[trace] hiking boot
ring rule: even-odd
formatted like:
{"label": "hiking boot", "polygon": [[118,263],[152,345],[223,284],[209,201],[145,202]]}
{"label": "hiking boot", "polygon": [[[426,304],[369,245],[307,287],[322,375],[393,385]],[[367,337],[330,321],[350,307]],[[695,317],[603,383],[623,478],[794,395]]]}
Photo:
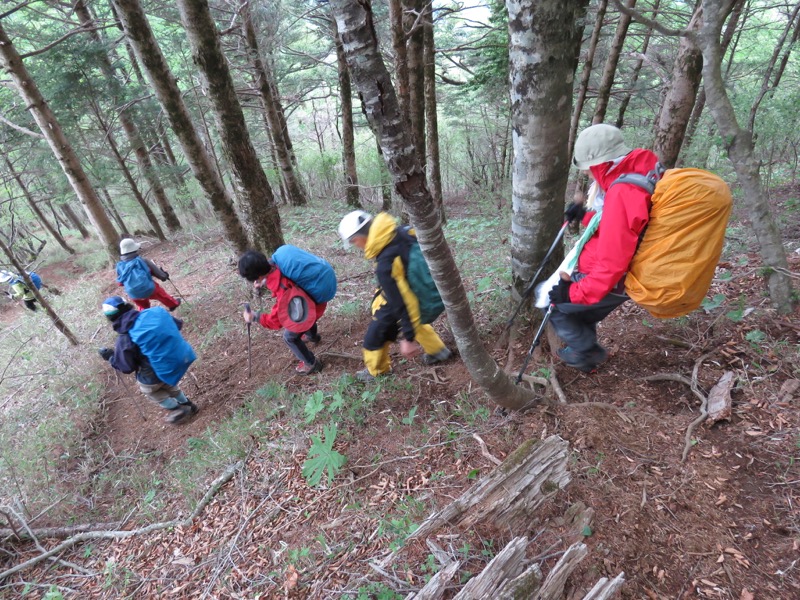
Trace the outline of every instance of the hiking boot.
{"label": "hiking boot", "polygon": [[295,370],[299,374],[304,375],[308,375],[322,371],[323,367],[323,363],[317,359],[314,363],[310,365],[302,361],[298,365]]}
{"label": "hiking boot", "polygon": [[302,341],[309,343],[317,344],[321,342],[321,335],[318,334],[313,336],[307,333],[303,333],[301,337]]}
{"label": "hiking boot", "polygon": [[434,354],[427,354],[423,355],[422,359],[422,363],[426,365],[431,365],[448,360],[452,356],[452,352],[446,347],[444,349]]}
{"label": "hiking boot", "polygon": [[179,404],[175,409],[171,409],[168,415],[165,419],[165,421],[171,424],[178,424],[187,421],[189,418],[197,413],[200,409],[192,402],[188,400],[188,404]]}
{"label": "hiking boot", "polygon": [[176,301],[177,305],[169,309],[169,312],[172,312],[176,310],[182,303],[182,298],[177,298]]}
{"label": "hiking boot", "polygon": [[359,381],[365,383],[373,383],[377,382],[381,378],[390,374],[393,372],[391,370],[385,373],[378,374],[377,376],[373,376],[368,369],[363,369],[355,372],[355,378]]}
{"label": "hiking boot", "polygon": [[597,344],[587,353],[579,353],[568,347],[558,350],[557,353],[563,362],[569,366],[587,373],[594,371],[598,365],[606,360],[608,356],[607,351],[601,346]]}

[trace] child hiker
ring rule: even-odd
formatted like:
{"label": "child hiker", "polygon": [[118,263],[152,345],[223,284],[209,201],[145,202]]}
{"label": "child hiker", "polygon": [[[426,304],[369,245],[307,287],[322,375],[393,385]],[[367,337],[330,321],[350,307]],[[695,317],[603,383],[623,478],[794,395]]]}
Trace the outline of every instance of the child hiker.
{"label": "child hiker", "polygon": [[389,351],[390,344],[400,337],[400,351],[407,359],[419,354],[421,345],[423,351],[422,362],[429,366],[449,359],[452,354],[430,324],[423,324],[420,319],[420,302],[412,290],[406,277],[410,244],[415,243],[413,232],[400,227],[394,217],[384,211],[373,218],[368,212],[357,210],[347,214],[340,223],[338,231],[346,247],[352,244],[364,251],[365,258],[376,261],[376,275],[379,286],[371,306],[373,318],[364,337],[363,356],[366,369],[356,372],[356,378],[365,382],[373,382],[377,376],[391,374]]}
{"label": "child hiker", "polygon": [[[8,285],[7,295],[13,300],[22,300],[26,307],[32,311],[36,311],[38,307],[36,303],[36,297],[26,284],[23,278],[11,272],[4,270],[0,272],[0,283]],[[29,275],[34,284],[37,288],[41,287],[41,280],[37,274],[31,272]]]}
{"label": "child hiker", "polygon": [[168,293],[157,283],[151,278],[155,277],[162,281],[169,281],[169,274],[160,268],[151,261],[138,255],[141,245],[132,239],[123,239],[120,244],[121,259],[116,266],[117,282],[124,287],[127,294],[139,310],[150,308],[150,300],[156,300],[160,302],[172,313],[182,302],[181,298],[176,299]]}
{"label": "child hiker", "polygon": [[177,424],[185,421],[200,410],[178,387],[178,383],[196,357],[192,348],[181,336],[182,321],[174,318],[163,308],[157,307],[136,311],[118,295],[106,299],[101,308],[118,335],[114,349],[101,348],[97,351],[103,359],[109,361],[113,368],[125,374],[135,372],[140,391],[149,399],[168,411],[164,421],[173,424]]}
{"label": "child hiker", "polygon": [[317,322],[325,312],[328,302],[334,297],[336,290],[336,276],[330,264],[323,259],[290,245],[283,245],[277,249],[270,259],[260,252],[251,250],[241,256],[238,263],[238,271],[241,276],[252,283],[256,289],[266,287],[276,299],[270,313],[246,310],[242,314],[246,323],[257,322],[266,328],[276,330],[284,328],[283,339],[299,362],[295,370],[302,375],[309,375],[323,370],[323,363],[308,347],[306,343],[318,344],[321,340],[317,327]]}

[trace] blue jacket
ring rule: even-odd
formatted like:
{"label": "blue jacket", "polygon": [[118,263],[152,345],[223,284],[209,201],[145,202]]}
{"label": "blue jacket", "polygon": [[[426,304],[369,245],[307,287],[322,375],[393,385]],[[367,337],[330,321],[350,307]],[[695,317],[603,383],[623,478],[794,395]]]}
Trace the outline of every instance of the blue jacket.
{"label": "blue jacket", "polygon": [[182,326],[182,321],[175,319],[164,309],[159,306],[141,311],[130,310],[122,314],[113,324],[114,330],[119,334],[115,346],[114,354],[110,360],[112,367],[124,373],[136,372],[137,381],[146,385],[152,385],[162,382],[175,386],[196,358],[193,348],[182,338],[179,330]]}

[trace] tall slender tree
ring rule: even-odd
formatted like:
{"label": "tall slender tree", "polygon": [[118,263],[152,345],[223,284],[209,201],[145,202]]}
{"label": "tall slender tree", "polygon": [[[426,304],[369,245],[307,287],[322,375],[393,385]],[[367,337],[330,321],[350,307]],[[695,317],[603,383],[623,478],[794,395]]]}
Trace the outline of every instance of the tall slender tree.
{"label": "tall slender tree", "polygon": [[207,0],[176,0],[191,47],[193,60],[208,85],[208,96],[211,102],[219,136],[231,171],[239,207],[246,225],[249,229],[251,243],[257,249],[270,253],[284,243],[280,223],[280,218],[271,187],[252,143],[242,109],[240,105],[226,59],[223,55],[215,22],[212,18]]}
{"label": "tall slender tree", "polygon": [[355,149],[353,110],[352,97],[352,88],[344,51],[336,25],[335,19],[331,19],[332,23],[332,28],[337,58],[337,70],[339,86],[339,93],[341,112],[342,117],[341,122],[342,152],[344,171],[344,183],[346,204],[354,208],[362,208],[358,184]]}

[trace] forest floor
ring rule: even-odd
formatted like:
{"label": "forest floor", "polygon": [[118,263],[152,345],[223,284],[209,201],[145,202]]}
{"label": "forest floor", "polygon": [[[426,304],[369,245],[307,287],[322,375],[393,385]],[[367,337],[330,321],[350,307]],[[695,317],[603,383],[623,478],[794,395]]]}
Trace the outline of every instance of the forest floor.
{"label": "forest floor", "polygon": [[[514,536],[527,534],[546,574],[566,548],[566,509],[580,502],[594,510],[594,521],[583,533],[590,553],[568,583],[568,599],[582,598],[600,577],[625,573],[622,599],[800,599],[800,380],[800,311],[781,317],[770,308],[758,258],[743,215],[735,215],[726,251],[709,297],[726,300],[680,319],[659,321],[629,302],[600,324],[599,337],[611,356],[594,374],[583,374],[558,363],[547,343],[530,370],[553,369],[568,403],[542,405],[523,414],[499,412],[476,386],[458,356],[433,368],[393,355],[394,376],[375,387],[355,383],[349,375],[360,367],[360,343],[369,318],[365,308],[373,287],[369,266],[355,251],[333,250],[342,279],[337,304],[320,322],[321,343],[314,349],[326,364],[322,374],[300,377],[279,333],[252,327],[251,366],[240,304],[249,298],[220,239],[202,239],[186,264],[173,264],[181,249],[173,242],[150,245],[145,256],[169,268],[187,303],[175,314],[185,319],[184,334],[201,356],[181,384],[201,413],[178,428],[162,423],[160,410],[142,398],[130,377],[119,377],[98,362],[87,376],[101,385],[101,407],[91,421],[82,423],[84,452],[63,464],[63,479],[76,495],[111,464],[146,471],[151,476],[133,519],[119,518],[119,503],[133,491],[122,468],[92,486],[85,514],[72,514],[72,523],[125,521],[122,530],[185,515],[223,468],[200,470],[204,458],[220,451],[222,424],[234,422],[240,451],[226,463],[244,462],[193,523],[118,540],[96,540],[76,545],[58,556],[72,565],[44,563],[12,576],[15,584],[0,591],[36,598],[59,589],[65,598],[402,598],[421,587],[441,565],[424,541],[402,541],[432,510],[443,507],[496,468],[486,453],[502,459],[524,442],[556,434],[569,442],[571,482],[533,515],[523,531],[501,531],[484,522],[465,530],[453,527],[435,537],[436,544],[463,563],[449,598]],[[686,430],[697,417],[700,400],[684,382],[644,379],[663,373],[693,379],[705,394],[729,370],[735,375],[731,418],[696,430],[687,445]],[[331,483],[312,488],[301,473],[311,442],[330,422],[339,426],[334,448],[348,459]],[[800,271],[799,187],[775,190],[773,196],[794,274]],[[510,373],[518,369],[533,336],[528,327],[511,349],[492,347],[494,356]],[[75,263],[68,261],[41,269],[44,280],[65,292],[77,283]],[[13,544],[16,555],[0,554],[0,571],[40,553],[34,545]],[[501,336],[503,317],[479,323],[489,348]],[[5,304],[0,317],[6,324],[23,317],[19,308]],[[444,317],[435,325],[449,347],[456,348]],[[197,463],[182,482],[171,470],[177,464]],[[369,565],[392,551],[397,553],[381,571]],[[110,270],[91,275],[113,282]],[[110,282],[103,293],[118,292]]]}

